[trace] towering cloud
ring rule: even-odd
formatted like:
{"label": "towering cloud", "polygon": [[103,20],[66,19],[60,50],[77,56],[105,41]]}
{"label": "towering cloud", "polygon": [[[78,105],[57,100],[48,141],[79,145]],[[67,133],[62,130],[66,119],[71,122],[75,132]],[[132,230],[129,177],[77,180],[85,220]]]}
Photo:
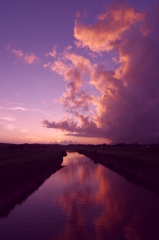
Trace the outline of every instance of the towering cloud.
{"label": "towering cloud", "polygon": [[[71,119],[62,119],[59,123],[51,122],[45,119],[43,123],[45,127],[56,128],[66,131],[67,135],[83,136],[88,137],[101,137],[109,139],[114,142],[139,142],[143,143],[154,142],[159,142],[159,73],[158,69],[159,57],[159,44],[158,39],[159,19],[158,15],[159,5],[157,4],[147,12],[136,12],[135,9],[124,5],[115,4],[107,9],[107,11],[99,15],[96,24],[86,26],[77,21],[75,22],[74,33],[77,47],[86,48],[90,51],[98,53],[107,52],[111,55],[112,52],[116,53],[117,65],[115,69],[107,69],[103,63],[92,64],[89,60],[81,56],[65,51],[63,58],[47,65],[53,70],[64,76],[65,80],[69,82],[67,85],[67,91],[62,98],[62,102],[68,111],[70,111],[75,115],[75,120]],[[94,89],[94,92],[89,89]]]}

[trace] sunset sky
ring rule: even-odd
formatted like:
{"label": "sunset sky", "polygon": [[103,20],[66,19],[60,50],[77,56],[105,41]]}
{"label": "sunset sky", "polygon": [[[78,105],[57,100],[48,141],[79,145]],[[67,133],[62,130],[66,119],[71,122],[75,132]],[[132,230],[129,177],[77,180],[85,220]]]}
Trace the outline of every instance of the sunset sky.
{"label": "sunset sky", "polygon": [[1,0],[0,17],[0,142],[21,143],[60,143],[64,144],[75,143],[115,143],[119,142],[132,143],[159,143],[159,138],[159,13],[159,1],[141,0],[116,1],[96,0],[87,1],[61,0],[56,1],[50,0]]}

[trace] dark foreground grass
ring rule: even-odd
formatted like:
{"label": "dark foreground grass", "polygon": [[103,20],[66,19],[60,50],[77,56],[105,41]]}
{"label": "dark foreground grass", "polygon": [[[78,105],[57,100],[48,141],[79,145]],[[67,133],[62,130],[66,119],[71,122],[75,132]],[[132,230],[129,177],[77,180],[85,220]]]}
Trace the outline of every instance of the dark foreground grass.
{"label": "dark foreground grass", "polygon": [[6,149],[4,148],[0,149],[0,209],[5,207],[13,201],[20,197],[28,191],[35,188],[41,184],[49,175],[55,172],[61,168],[61,164],[63,160],[63,157],[66,153],[60,149],[53,148],[52,146],[39,145],[37,146],[32,145],[22,146],[18,149],[16,145],[12,145]]}

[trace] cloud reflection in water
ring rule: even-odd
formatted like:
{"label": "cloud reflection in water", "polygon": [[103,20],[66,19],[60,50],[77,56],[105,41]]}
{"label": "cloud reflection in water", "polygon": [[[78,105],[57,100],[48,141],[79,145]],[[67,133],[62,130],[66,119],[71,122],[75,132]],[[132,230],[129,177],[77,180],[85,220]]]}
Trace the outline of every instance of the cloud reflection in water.
{"label": "cloud reflection in water", "polygon": [[[129,202],[131,194],[128,193],[129,184],[126,180],[99,164],[95,164],[87,158],[81,155],[77,155],[77,153],[69,153],[68,155],[64,160],[63,165],[67,166],[58,173],[63,182],[64,188],[59,200],[61,206],[68,218],[68,222],[61,230],[61,232],[57,239],[116,239],[121,236],[121,239],[134,239],[138,240],[141,239],[140,226],[137,212],[133,205],[133,201]],[[132,184],[132,192],[136,188]]]}

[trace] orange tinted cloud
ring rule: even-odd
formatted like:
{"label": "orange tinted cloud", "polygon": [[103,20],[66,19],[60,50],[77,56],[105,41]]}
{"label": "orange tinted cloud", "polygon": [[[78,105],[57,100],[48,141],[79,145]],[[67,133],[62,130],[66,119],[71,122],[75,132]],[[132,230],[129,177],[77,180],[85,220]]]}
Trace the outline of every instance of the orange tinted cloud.
{"label": "orange tinted cloud", "polygon": [[115,4],[108,8],[107,12],[98,16],[98,21],[93,25],[84,26],[83,24],[77,21],[75,21],[74,33],[74,37],[76,38],[76,45],[79,47],[87,47],[92,51],[96,52],[109,51],[113,49],[116,44],[115,42],[121,40],[121,34],[130,29],[131,26],[135,23],[139,21],[144,20],[145,13],[139,13],[135,12],[134,8],[133,8],[118,4]]}
{"label": "orange tinted cloud", "polygon": [[89,77],[90,72],[92,68],[92,66],[89,60],[89,59],[86,58],[82,56],[70,52],[71,48],[72,47],[67,47],[64,51],[62,55],[57,60],[52,63],[50,62],[44,65],[44,67],[49,67],[51,71],[57,72],[59,74],[63,76],[65,80],[69,82],[66,86],[66,93],[65,91],[60,99],[63,105],[73,110],[74,109],[78,107],[79,108],[86,110],[88,109],[88,105],[92,98],[91,96],[90,96],[84,91],[81,88],[83,84],[83,76]]}
{"label": "orange tinted cloud", "polygon": [[38,63],[40,62],[40,58],[39,58],[33,53],[23,53],[23,51],[21,50],[17,50],[13,48],[12,49],[10,44],[8,44],[7,49],[9,51],[10,51],[16,56],[17,60],[22,59],[25,63],[29,64]]}
{"label": "orange tinted cloud", "polygon": [[[66,87],[67,91],[63,95],[61,101],[67,111],[74,115],[75,120],[71,119],[73,123],[78,122],[72,132],[70,127],[63,129],[67,131],[67,135],[91,137],[98,137],[110,139],[114,142],[124,142],[128,143],[135,142],[147,143],[152,142],[159,142],[159,132],[158,128],[159,116],[158,110],[159,104],[158,82],[159,76],[158,66],[159,58],[159,45],[158,38],[159,18],[158,14],[159,6],[157,3],[150,11],[138,13],[132,8],[120,5],[115,5],[108,9],[107,13],[99,15],[98,22],[93,25],[84,26],[76,22],[75,29],[75,37],[81,47],[88,46],[90,50],[98,52],[103,51],[115,50],[117,54],[116,58],[111,57],[113,64],[116,60],[116,65],[113,70],[107,69],[104,63],[100,63],[100,55],[98,56],[97,63],[93,64],[87,59],[65,50],[62,58],[56,63],[52,64],[53,70],[63,75],[65,79],[69,82]],[[54,122],[48,122],[43,126],[62,129],[61,124]],[[147,30],[147,34],[143,34],[143,29]]]}
{"label": "orange tinted cloud", "polygon": [[23,59],[25,63],[30,64],[34,64],[32,63],[37,62],[38,63],[40,59],[37,57],[36,57],[34,53],[28,53],[30,54],[25,54]]}

